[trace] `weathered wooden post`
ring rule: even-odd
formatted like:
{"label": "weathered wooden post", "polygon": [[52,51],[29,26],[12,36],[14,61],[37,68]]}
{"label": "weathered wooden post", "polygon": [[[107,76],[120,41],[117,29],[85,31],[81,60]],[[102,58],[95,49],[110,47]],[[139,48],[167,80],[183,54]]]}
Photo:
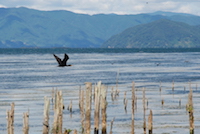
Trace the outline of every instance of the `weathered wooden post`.
{"label": "weathered wooden post", "polygon": [[146,134],[146,115],[145,117],[146,113],[145,98],[145,88],[143,88],[143,112],[144,110],[143,115],[143,120],[144,118],[143,126],[144,134]]}
{"label": "weathered wooden post", "polygon": [[189,118],[190,130],[190,134],[194,134],[194,121],[193,110],[194,112],[193,103],[193,98],[192,100],[193,96],[192,93],[192,89],[190,89],[190,93],[188,95],[188,105],[187,109],[189,114]]}
{"label": "weathered wooden post", "polygon": [[135,106],[134,108],[135,104],[135,84],[136,83],[132,82],[132,121],[131,130],[131,134],[134,134],[134,114]]}
{"label": "weathered wooden post", "polygon": [[149,134],[153,134],[153,117],[152,110],[150,110],[150,113],[148,117],[148,126]]}
{"label": "weathered wooden post", "polygon": [[106,88],[103,84],[101,87],[101,103],[102,101],[101,107],[102,121],[102,134],[107,134],[107,127],[106,129],[107,122],[106,111],[107,107],[107,103],[106,99],[107,93]]}
{"label": "weathered wooden post", "polygon": [[124,109],[127,114],[127,107],[128,101],[126,97],[126,90],[124,93],[124,102],[123,100],[124,105]]}
{"label": "weathered wooden post", "polygon": [[81,90],[80,93],[81,94],[80,97],[80,102],[79,107],[80,105],[81,120],[81,129],[82,129],[81,133],[84,133],[85,129],[84,131],[85,128],[84,126],[85,114],[84,105],[85,101],[84,96],[85,98],[84,94],[85,94],[84,90]]}
{"label": "weathered wooden post", "polygon": [[111,92],[111,98],[113,102],[115,100],[115,96],[114,87],[112,87]]}
{"label": "weathered wooden post", "polygon": [[67,109],[69,110],[72,115],[72,100],[71,100],[69,105]]}
{"label": "weathered wooden post", "polygon": [[164,103],[164,99],[162,98],[161,103],[163,109]]}
{"label": "weathered wooden post", "polygon": [[115,116],[111,122],[110,129],[110,134],[112,134],[113,123],[115,119]]}
{"label": "weathered wooden post", "polygon": [[52,130],[53,134],[62,134],[62,126],[63,110],[64,106],[63,104],[62,91],[57,91],[56,94],[55,100],[54,119],[53,129]]}
{"label": "weathered wooden post", "polygon": [[23,134],[28,134],[29,132],[29,112],[25,112],[27,113],[23,113]]}
{"label": "weathered wooden post", "polygon": [[126,96],[126,90],[124,93],[124,99],[123,102],[125,106]]}
{"label": "weathered wooden post", "polygon": [[100,95],[101,91],[101,81],[99,82],[98,83],[95,87],[95,94],[94,92],[95,96],[94,108],[95,106],[94,115],[94,134],[98,134],[99,132],[99,120],[100,116],[99,118],[100,114],[100,110],[99,112],[100,108],[100,97],[101,93]]}
{"label": "weathered wooden post", "polygon": [[45,96],[44,99],[44,108],[43,117],[44,115],[43,124],[43,134],[48,134],[49,132],[49,117],[50,103],[50,99],[49,98]]}
{"label": "weathered wooden post", "polygon": [[81,87],[79,90],[79,109],[81,112]]}
{"label": "weathered wooden post", "polygon": [[8,134],[14,134],[14,106],[15,106],[14,102],[12,103],[11,104],[11,110],[10,110],[6,112],[7,114],[7,130]]}
{"label": "weathered wooden post", "polygon": [[85,134],[90,134],[91,122],[91,104],[92,96],[91,98],[92,92],[91,94],[92,90],[92,83],[88,82],[85,83],[86,89],[86,100],[85,115]]}

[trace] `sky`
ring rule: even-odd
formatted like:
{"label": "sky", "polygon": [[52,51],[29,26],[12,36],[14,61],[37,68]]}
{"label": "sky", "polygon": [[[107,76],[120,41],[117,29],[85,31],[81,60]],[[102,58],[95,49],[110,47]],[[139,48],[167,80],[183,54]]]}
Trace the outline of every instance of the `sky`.
{"label": "sky", "polygon": [[131,14],[148,13],[152,13],[158,11],[176,12],[181,13],[186,13],[200,16],[200,0],[0,0],[0,7],[8,7],[6,8],[13,7],[25,7],[40,10],[50,11],[51,10],[66,10],[78,13],[91,14],[89,15],[102,13],[107,14],[113,13],[118,14]]}

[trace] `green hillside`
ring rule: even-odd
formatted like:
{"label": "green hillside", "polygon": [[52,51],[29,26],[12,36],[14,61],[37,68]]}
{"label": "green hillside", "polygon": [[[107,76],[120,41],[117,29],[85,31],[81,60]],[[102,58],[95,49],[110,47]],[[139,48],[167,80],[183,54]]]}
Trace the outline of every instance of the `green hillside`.
{"label": "green hillside", "polygon": [[157,21],[146,24],[139,25],[131,28],[129,28],[124,31],[123,32],[112,37],[103,44],[102,47],[121,48],[185,48],[200,47],[200,26],[193,26],[180,22],[171,21],[171,20],[162,19]]}
{"label": "green hillside", "polygon": [[200,24],[200,17],[198,16],[189,15],[181,14],[181,15],[173,13],[174,15],[169,16],[156,14],[155,15],[151,14],[126,15],[106,14],[89,15],[83,14],[78,14],[67,11],[43,11],[35,10],[21,7],[19,8],[0,8],[0,47],[99,47],[108,39],[112,36],[121,32],[126,29],[140,24],[144,24],[158,20],[164,18],[171,19],[173,20],[177,18],[179,19],[176,21],[182,21],[187,23],[191,25],[195,25]]}

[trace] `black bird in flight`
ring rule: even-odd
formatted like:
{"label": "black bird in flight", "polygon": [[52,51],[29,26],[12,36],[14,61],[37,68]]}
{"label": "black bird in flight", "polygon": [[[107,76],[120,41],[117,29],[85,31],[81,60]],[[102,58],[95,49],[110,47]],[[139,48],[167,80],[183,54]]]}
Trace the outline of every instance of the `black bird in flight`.
{"label": "black bird in flight", "polygon": [[62,60],[57,56],[54,54],[53,54],[59,65],[59,67],[69,66],[73,66],[71,65],[67,65],[67,61],[69,58],[69,57],[65,52],[64,59]]}

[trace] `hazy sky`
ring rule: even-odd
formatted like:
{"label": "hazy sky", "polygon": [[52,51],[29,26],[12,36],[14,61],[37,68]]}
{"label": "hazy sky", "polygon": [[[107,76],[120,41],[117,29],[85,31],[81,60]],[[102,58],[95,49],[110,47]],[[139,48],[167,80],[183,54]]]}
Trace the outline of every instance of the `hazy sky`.
{"label": "hazy sky", "polygon": [[20,7],[22,6],[35,9],[42,10],[67,10],[78,13],[95,14],[100,13],[102,13],[109,14],[107,13],[125,14],[149,13],[157,11],[165,11],[174,12],[187,13],[191,14],[198,15],[200,16],[200,0],[0,0],[0,7]]}

